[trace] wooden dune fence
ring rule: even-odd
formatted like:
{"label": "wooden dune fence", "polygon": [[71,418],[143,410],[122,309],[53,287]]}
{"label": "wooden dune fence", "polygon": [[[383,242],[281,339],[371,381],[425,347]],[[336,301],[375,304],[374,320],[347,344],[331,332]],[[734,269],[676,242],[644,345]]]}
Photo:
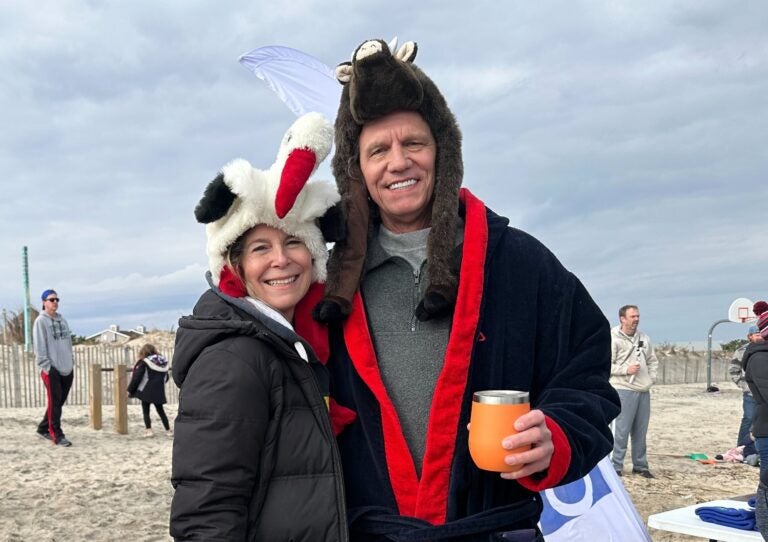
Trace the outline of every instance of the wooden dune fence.
{"label": "wooden dune fence", "polygon": [[[25,353],[22,345],[0,345],[0,408],[46,407],[45,393],[33,353]],[[114,380],[111,375],[115,365],[122,364],[130,370],[138,357],[138,347],[98,345],[100,346],[75,346],[75,378],[67,403],[71,405],[89,405],[89,390],[88,375],[90,365],[99,364],[104,372],[102,380],[102,405],[114,405]],[[657,384],[706,383],[707,379],[706,355],[682,355],[671,357],[661,357]],[[712,382],[722,386],[732,386],[728,374],[728,357],[712,356]],[[166,395],[169,403],[178,403],[178,389],[170,378],[166,385]],[[158,349],[167,359],[172,360],[173,348]],[[131,399],[128,404],[138,404],[137,400]]]}
{"label": "wooden dune fence", "polygon": [[[0,345],[0,408],[46,407],[45,391],[33,353],[24,352],[23,345]],[[120,364],[125,366],[130,370],[137,360],[139,347],[121,346],[75,346],[75,375],[72,388],[67,401],[68,405],[89,405],[89,367],[94,364],[100,365],[105,374],[102,380],[102,405],[114,405],[114,385],[112,375],[115,366]],[[178,403],[178,389],[170,378],[166,385],[166,396],[169,403]],[[173,353],[173,348],[164,349],[158,348],[159,352],[171,361]],[[137,400],[131,399],[128,404],[139,404]],[[130,372],[125,380],[130,381]]]}

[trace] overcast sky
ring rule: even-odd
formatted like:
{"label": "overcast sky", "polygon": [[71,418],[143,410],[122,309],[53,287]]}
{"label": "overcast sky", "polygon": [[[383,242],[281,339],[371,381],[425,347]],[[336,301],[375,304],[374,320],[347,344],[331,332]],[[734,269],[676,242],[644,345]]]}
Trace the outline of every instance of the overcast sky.
{"label": "overcast sky", "polygon": [[[465,186],[518,227],[538,237],[582,280],[614,326],[620,304],[639,304],[642,328],[656,341],[701,341],[735,298],[768,299],[766,234],[762,225],[768,192],[768,3],[761,1],[494,1],[454,2],[396,0],[372,7],[360,2],[144,1],[5,1],[0,8],[0,308],[17,311],[23,306],[22,246],[28,246],[32,304],[38,307],[41,290],[55,287],[62,298],[61,309],[76,334],[88,335],[112,325],[172,329],[205,289],[205,234],[191,213],[205,187],[224,163],[241,156],[261,168],[272,164],[281,136],[295,117],[268,87],[238,63],[238,56],[262,45],[285,45],[308,52],[332,67],[345,60],[362,40],[376,37],[418,41],[417,64],[437,82],[457,117],[464,136]],[[715,341],[744,336],[746,326],[725,323],[715,330]],[[328,166],[319,175],[330,179]]]}

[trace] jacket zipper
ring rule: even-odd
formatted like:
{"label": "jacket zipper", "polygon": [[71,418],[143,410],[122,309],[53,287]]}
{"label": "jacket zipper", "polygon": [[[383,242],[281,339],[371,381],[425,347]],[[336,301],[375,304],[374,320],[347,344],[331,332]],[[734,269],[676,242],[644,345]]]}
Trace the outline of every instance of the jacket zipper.
{"label": "jacket zipper", "polygon": [[411,317],[411,331],[414,332],[417,330],[417,319],[415,313],[416,308],[420,300],[420,272],[415,270],[413,272],[414,280],[413,303],[412,305],[413,309]]}

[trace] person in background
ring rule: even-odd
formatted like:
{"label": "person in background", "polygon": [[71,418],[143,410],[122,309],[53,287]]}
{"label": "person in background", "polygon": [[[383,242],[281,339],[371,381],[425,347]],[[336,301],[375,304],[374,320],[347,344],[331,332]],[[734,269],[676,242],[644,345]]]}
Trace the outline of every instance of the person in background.
{"label": "person in background", "polygon": [[622,475],[623,465],[628,443],[631,438],[633,472],[647,478],[655,478],[649,469],[646,446],[646,437],[650,416],[650,388],[656,382],[658,367],[658,360],[655,354],[649,337],[638,329],[640,319],[639,308],[635,305],[625,305],[619,309],[620,324],[611,330],[612,348],[610,382],[618,392],[621,403],[621,412],[615,421],[614,444],[612,455],[612,463],[618,475]]}
{"label": "person in background", "polygon": [[327,248],[317,221],[340,197],[331,182],[304,183],[331,148],[331,126],[316,113],[301,116],[284,137],[277,164],[269,169],[276,177],[266,176],[241,159],[227,165],[207,189],[195,212],[197,220],[206,224],[209,271],[206,275],[210,288],[199,299],[191,316],[180,319],[171,373],[181,392],[173,446],[171,479],[175,492],[171,503],[170,534],[177,540],[238,540],[343,542],[348,539],[343,498],[341,465],[328,412],[329,384],[327,372],[310,345],[294,331],[293,322],[297,307],[314,281],[324,281]]}
{"label": "person in background", "polygon": [[[611,449],[610,421],[618,412],[618,398],[608,382],[610,362],[610,326],[580,281],[539,241],[515,228],[460,185],[462,178],[461,136],[456,120],[433,81],[412,63],[417,47],[409,41],[396,51],[381,40],[369,40],[357,48],[351,63],[342,63],[336,71],[345,85],[337,119],[333,169],[346,205],[348,236],[333,248],[325,297],[312,314],[327,323],[334,399],[357,414],[339,433],[352,540],[361,541],[406,540],[544,540],[537,526],[541,511],[540,491],[575,480],[587,474]],[[467,428],[473,393],[487,388],[529,391],[532,410],[514,423],[519,434],[506,436],[498,446],[508,451],[505,461],[521,470],[502,474],[480,470],[469,457]],[[531,445],[529,452],[512,452],[520,445]]]}
{"label": "person in background", "polygon": [[751,325],[748,330],[747,337],[748,342],[737,349],[734,353],[729,366],[729,374],[731,379],[743,392],[742,410],[743,414],[741,420],[738,432],[736,446],[747,446],[751,444],[750,429],[754,415],[755,408],[755,404],[753,396],[745,379],[745,374],[742,368],[743,365],[744,355],[749,344],[763,341],[760,331],[756,325]]}
{"label": "person in background", "polygon": [[133,368],[132,377],[127,389],[129,396],[138,398],[141,402],[145,430],[144,437],[153,437],[150,415],[150,406],[154,405],[157,413],[161,420],[167,435],[173,436],[163,405],[166,403],[165,384],[168,380],[169,365],[167,359],[158,353],[154,345],[146,344],[139,350],[139,358]]}
{"label": "person in background", "polygon": [[56,291],[48,288],[42,294],[43,309],[35,321],[33,329],[33,345],[36,359],[46,391],[47,410],[37,428],[37,435],[60,446],[67,447],[73,445],[66,437],[61,426],[62,408],[66,401],[73,382],[74,374],[74,362],[71,331],[66,320],[58,311],[60,300]]}
{"label": "person in background", "polygon": [[756,492],[756,517],[759,529],[764,537],[768,532],[768,472],[768,341],[768,311],[763,311],[758,319],[757,326],[764,341],[750,343],[745,351],[742,368],[745,374],[745,379],[752,393],[755,403],[755,413],[752,427],[752,431],[760,459],[760,479]]}

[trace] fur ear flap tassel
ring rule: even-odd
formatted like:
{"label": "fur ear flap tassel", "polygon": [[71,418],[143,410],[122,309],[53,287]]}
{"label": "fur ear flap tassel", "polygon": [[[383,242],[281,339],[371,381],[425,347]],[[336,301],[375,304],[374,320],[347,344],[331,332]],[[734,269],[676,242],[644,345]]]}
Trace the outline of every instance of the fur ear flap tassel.
{"label": "fur ear flap tassel", "polygon": [[234,200],[236,196],[225,182],[223,173],[219,173],[215,179],[209,183],[205,190],[204,194],[194,211],[195,217],[198,222],[203,224],[207,224],[225,216]]}

